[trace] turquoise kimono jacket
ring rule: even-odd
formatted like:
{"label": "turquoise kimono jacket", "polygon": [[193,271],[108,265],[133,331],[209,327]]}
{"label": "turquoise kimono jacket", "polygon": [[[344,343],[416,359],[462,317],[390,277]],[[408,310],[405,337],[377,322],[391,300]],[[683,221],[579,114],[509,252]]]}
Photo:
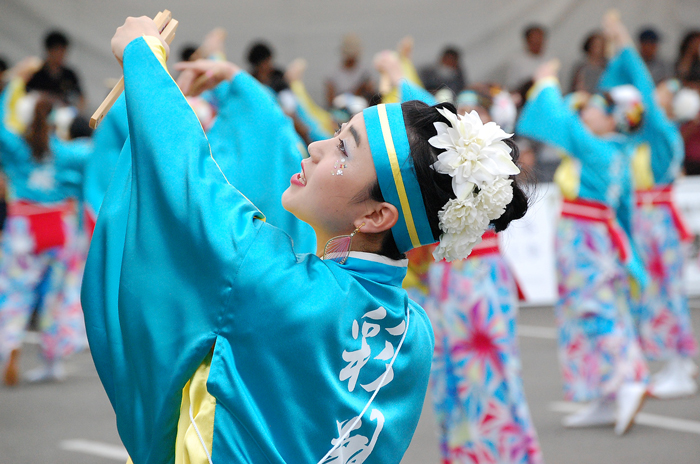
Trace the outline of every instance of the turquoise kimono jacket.
{"label": "turquoise kimono jacket", "polygon": [[[617,218],[629,239],[632,233],[633,191],[630,164],[634,144],[627,137],[617,134],[604,137],[596,136],[583,123],[578,115],[567,104],[555,79],[539,81],[531,92],[516,125],[516,133],[560,148],[578,160],[580,185],[578,192],[578,198],[604,203],[615,211]],[[644,286],[648,278],[638,255],[632,245],[632,257],[626,265],[631,275]]]}
{"label": "turquoise kimono jacket", "polygon": [[660,107],[655,98],[655,85],[646,65],[637,52],[631,45],[622,50],[608,65],[601,78],[599,85],[603,90],[607,90],[615,86],[627,84],[634,85],[641,93],[645,109],[644,118],[641,128],[634,134],[633,139],[636,143],[648,143],[651,151],[651,159],[650,168],[656,185],[667,185],[673,182],[680,172],[684,156],[684,144],[678,126],[668,118],[663,108]]}
{"label": "turquoise kimono jacket", "polygon": [[0,161],[9,181],[9,201],[23,200],[43,204],[49,204],[63,201],[70,198],[81,199],[84,169],[92,151],[92,143],[88,140],[64,141],[53,135],[49,135],[49,147],[50,155],[40,163],[33,158],[31,148],[22,135],[17,134],[8,128],[5,122],[9,84],[0,97]]}
{"label": "turquoise kimono jacket", "polygon": [[134,463],[174,463],[177,424],[184,386],[208,355],[212,356],[206,387],[216,402],[211,453],[212,462],[320,463],[399,463],[417,425],[428,382],[434,341],[429,321],[423,310],[408,298],[401,286],[407,264],[368,254],[354,254],[342,265],[310,255],[296,255],[288,234],[266,222],[260,211],[223,176],[194,112],[142,37],[126,46],[123,59],[129,138],[120,156],[98,218],[87,262],[82,297],[88,336],[97,371],[115,411],[119,434]]}

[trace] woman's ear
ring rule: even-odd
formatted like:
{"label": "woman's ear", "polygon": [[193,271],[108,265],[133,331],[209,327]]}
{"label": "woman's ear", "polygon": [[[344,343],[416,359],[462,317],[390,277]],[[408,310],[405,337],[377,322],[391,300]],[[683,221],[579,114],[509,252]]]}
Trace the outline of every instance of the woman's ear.
{"label": "woman's ear", "polygon": [[361,232],[366,233],[380,233],[391,229],[396,223],[399,217],[398,209],[393,205],[387,202],[376,202],[373,206],[365,215],[357,220],[355,226],[358,227],[363,223],[365,224],[361,227]]}

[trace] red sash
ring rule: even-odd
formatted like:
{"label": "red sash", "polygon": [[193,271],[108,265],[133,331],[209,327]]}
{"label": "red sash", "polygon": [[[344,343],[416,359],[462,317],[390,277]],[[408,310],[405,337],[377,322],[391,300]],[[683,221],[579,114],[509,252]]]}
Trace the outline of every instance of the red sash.
{"label": "red sash", "polygon": [[617,250],[621,260],[625,263],[632,258],[631,246],[627,235],[620,225],[616,218],[614,211],[608,206],[602,203],[594,201],[581,199],[569,200],[564,199],[561,216],[592,221],[605,224],[608,230],[613,245]]}
{"label": "red sash", "polygon": [[673,221],[682,241],[691,241],[695,238],[692,232],[685,222],[681,213],[673,200],[672,193],[672,185],[654,188],[649,190],[636,190],[636,202],[637,206],[653,205],[658,206],[665,206],[670,210]]}
{"label": "red sash", "polygon": [[51,248],[64,246],[66,239],[63,223],[63,215],[69,213],[74,213],[75,206],[73,201],[67,201],[49,206],[46,206],[36,203],[21,200],[9,203],[8,212],[8,217],[21,216],[27,218],[34,241],[34,253],[40,253]]}

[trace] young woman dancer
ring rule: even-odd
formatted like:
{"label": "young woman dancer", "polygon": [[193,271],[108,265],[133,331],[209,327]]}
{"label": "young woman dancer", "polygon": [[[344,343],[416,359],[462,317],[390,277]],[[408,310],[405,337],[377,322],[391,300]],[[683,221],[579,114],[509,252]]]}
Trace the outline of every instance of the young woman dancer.
{"label": "young woman dancer", "polygon": [[55,103],[41,94],[25,95],[25,84],[32,73],[20,72],[18,77],[7,86],[0,100],[0,157],[10,185],[9,214],[2,240],[2,258],[0,262],[0,363],[6,384],[13,385],[19,381],[18,362],[19,352],[30,317],[41,293],[40,321],[42,366],[29,374],[29,380],[60,380],[65,374],[61,360],[85,345],[85,334],[80,306],[77,301],[67,301],[71,294],[67,289],[66,276],[79,274],[80,263],[76,237],[77,222],[75,200],[82,182],[83,167],[92,149],[88,142],[64,142],[54,134],[50,119]]}
{"label": "young woman dancer", "polygon": [[551,62],[539,68],[536,82],[523,109],[516,128],[518,134],[556,146],[566,151],[574,158],[577,171],[573,189],[563,190],[565,196],[555,242],[559,295],[555,308],[559,337],[559,353],[566,399],[589,404],[582,410],[565,418],[564,425],[574,427],[614,423],[616,434],[623,434],[628,430],[645,397],[648,378],[648,369],[637,340],[634,324],[629,311],[629,275],[644,285],[647,279],[643,267],[629,243],[628,237],[631,232],[631,193],[629,139],[619,133],[634,130],[641,122],[641,99],[632,86],[614,88],[606,97],[599,95],[590,98],[580,115],[570,109],[562,96],[556,76],[558,63]]}
{"label": "young woman dancer", "polygon": [[[122,154],[98,218],[83,289],[83,300],[93,357],[116,414],[121,437],[134,463],[179,461],[202,462],[400,462],[416,426],[428,381],[433,343],[430,324],[421,308],[407,298],[400,286],[406,272],[403,251],[441,239],[437,254],[452,259],[466,255],[492,218],[522,214],[504,201],[517,187],[508,177],[516,172],[504,134],[495,133],[472,146],[475,158],[457,160],[457,168],[434,170],[430,166],[457,153],[449,135],[458,134],[450,107],[440,110],[419,103],[375,106],[354,117],[330,140],[314,143],[282,199],[286,208],[315,228],[319,255],[296,255],[287,235],[264,222],[263,216],[219,171],[198,121],[164,66],[167,50],[150,18],[129,18],[112,39],[114,53],[123,65],[131,144]],[[226,79],[234,81],[243,75],[233,64]],[[278,181],[252,171],[263,182]],[[453,142],[467,144],[469,140],[458,136]],[[460,220],[468,212],[476,221]]]}
{"label": "young woman dancer", "polygon": [[672,398],[695,394],[698,387],[692,377],[697,369],[691,358],[697,354],[697,343],[693,334],[687,299],[683,286],[683,273],[684,255],[681,240],[693,239],[672,200],[672,183],[679,174],[684,155],[683,141],[677,124],[669,119],[656,99],[654,82],[644,62],[639,55],[627,30],[617,17],[613,15],[606,24],[606,34],[618,51],[603,75],[600,84],[604,89],[631,83],[641,92],[645,107],[645,118],[637,137],[641,144],[633,161],[633,169],[636,192],[633,238],[651,279],[638,298],[633,298],[631,307],[644,353],[649,360],[664,361],[666,366],[653,377],[649,393],[660,398]]}
{"label": "young woman dancer", "polygon": [[[426,295],[416,295],[416,288],[410,290],[411,296],[424,305],[432,323],[436,342],[431,372],[430,385],[440,436],[440,450],[443,463],[471,463],[488,462],[511,463],[541,463],[542,457],[536,432],[532,423],[522,384],[520,359],[516,331],[519,292],[514,277],[500,251],[496,231],[488,229],[467,259],[452,263],[444,261],[433,262],[432,257],[418,249],[412,257],[409,273],[417,271]],[[432,96],[404,78],[398,60],[391,54],[384,52],[376,60],[379,70],[388,76],[402,98],[406,95],[421,95],[424,103],[435,104]],[[470,95],[463,95],[461,108],[473,125],[493,126],[489,112],[493,102],[490,97],[477,98],[476,92],[470,91]],[[522,211],[527,207],[524,196],[512,200],[523,202]]]}

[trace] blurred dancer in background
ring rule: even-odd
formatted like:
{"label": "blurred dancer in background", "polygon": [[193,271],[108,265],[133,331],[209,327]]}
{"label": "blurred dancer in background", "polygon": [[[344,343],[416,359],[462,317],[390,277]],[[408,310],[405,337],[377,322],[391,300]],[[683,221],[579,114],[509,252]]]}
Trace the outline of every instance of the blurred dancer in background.
{"label": "blurred dancer in background", "polygon": [[37,302],[41,296],[39,327],[41,331],[41,366],[27,375],[29,381],[60,380],[65,376],[62,360],[84,346],[86,339],[83,319],[79,303],[68,301],[74,294],[67,291],[66,279],[81,263],[75,258],[78,254],[76,197],[80,196],[84,164],[92,150],[90,143],[82,140],[67,142],[59,138],[54,122],[62,119],[60,105],[55,98],[39,92],[25,93],[25,87],[34,65],[30,59],[18,65],[17,77],[7,86],[0,101],[0,154],[10,187],[9,217],[2,239],[2,258],[0,262],[0,360],[6,385],[14,385],[19,381],[18,362],[19,351],[31,315]]}

